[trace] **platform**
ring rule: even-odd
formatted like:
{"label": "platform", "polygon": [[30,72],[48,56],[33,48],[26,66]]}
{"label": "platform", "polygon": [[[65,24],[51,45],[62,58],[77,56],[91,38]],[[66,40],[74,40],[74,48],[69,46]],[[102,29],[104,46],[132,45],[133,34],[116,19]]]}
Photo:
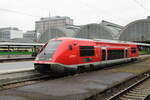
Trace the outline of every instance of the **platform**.
{"label": "platform", "polygon": [[0,58],[0,63],[9,62],[24,61],[30,61],[35,59],[35,57],[13,57],[7,58],[3,57],[5,58]]}
{"label": "platform", "polygon": [[92,95],[100,92],[114,85],[123,81],[136,75],[140,73],[142,73],[148,70],[150,70],[150,60],[149,60],[142,62],[133,64],[125,65],[121,66],[117,68],[112,69],[102,70],[91,72],[79,74],[62,78],[39,83],[26,86],[22,87],[20,87],[8,90],[0,91],[0,100],[81,100]]}
{"label": "platform", "polygon": [[20,71],[29,70],[34,69],[34,66],[32,61],[22,61],[20,62],[10,62],[0,63],[0,74],[5,73],[13,72]]}

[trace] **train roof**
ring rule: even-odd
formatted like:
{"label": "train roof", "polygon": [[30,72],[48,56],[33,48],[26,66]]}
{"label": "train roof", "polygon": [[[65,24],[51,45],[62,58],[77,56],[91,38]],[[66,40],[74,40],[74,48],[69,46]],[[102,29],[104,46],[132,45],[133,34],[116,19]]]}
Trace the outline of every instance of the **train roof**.
{"label": "train roof", "polygon": [[68,39],[73,40],[79,40],[86,41],[99,42],[113,43],[120,44],[130,44],[142,46],[150,46],[150,44],[143,43],[139,43],[126,41],[114,40],[100,39],[89,39],[77,38],[63,37],[59,38],[55,38],[57,39],[61,39],[66,40]]}
{"label": "train roof", "polygon": [[[114,40],[100,39],[89,39],[77,38],[65,37],[61,37],[59,38],[53,38],[55,39],[68,40],[68,39],[71,40],[80,40],[84,41],[99,42],[113,43],[120,44],[130,44],[142,46],[150,46],[150,44],[143,43],[139,43],[126,41]],[[43,43],[22,43],[8,42],[0,42],[0,46],[41,46],[45,44]]]}

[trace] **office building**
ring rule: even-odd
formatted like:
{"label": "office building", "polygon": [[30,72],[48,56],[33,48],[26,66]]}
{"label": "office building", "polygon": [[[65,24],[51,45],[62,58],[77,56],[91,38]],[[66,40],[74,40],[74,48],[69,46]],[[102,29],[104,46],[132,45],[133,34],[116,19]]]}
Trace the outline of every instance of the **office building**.
{"label": "office building", "polygon": [[71,17],[63,16],[64,17],[58,16],[52,16],[54,17],[50,17],[42,18],[38,21],[35,22],[35,29],[37,33],[43,34],[43,33],[48,31],[46,30],[50,30],[50,28],[64,27],[68,25],[73,25],[73,19],[69,18]]}
{"label": "office building", "polygon": [[22,30],[17,29],[19,28],[13,27],[7,27],[5,28],[0,28],[0,41],[8,41],[15,38],[23,38],[23,35]]}

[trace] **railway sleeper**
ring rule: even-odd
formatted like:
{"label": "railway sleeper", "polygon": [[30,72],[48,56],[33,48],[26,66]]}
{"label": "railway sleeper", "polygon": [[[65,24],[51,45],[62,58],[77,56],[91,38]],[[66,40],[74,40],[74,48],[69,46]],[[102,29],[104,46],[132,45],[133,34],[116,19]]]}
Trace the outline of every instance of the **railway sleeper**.
{"label": "railway sleeper", "polygon": [[[119,97],[119,100],[127,100],[127,98],[123,97]],[[128,100],[135,100],[133,99],[129,99],[128,97]]]}
{"label": "railway sleeper", "polygon": [[129,93],[125,94],[131,96],[144,97],[148,94],[146,94],[146,95],[142,93],[143,94],[135,93],[137,94],[133,93],[135,94]]}
{"label": "railway sleeper", "polygon": [[143,97],[138,96],[134,97],[136,96],[126,95],[121,96],[127,99],[125,100],[128,100],[128,98],[131,99],[138,100],[139,99],[143,99]]}
{"label": "railway sleeper", "polygon": [[143,94],[149,94],[150,92],[150,91],[130,91],[130,93],[135,94],[139,93],[138,94],[140,93]]}

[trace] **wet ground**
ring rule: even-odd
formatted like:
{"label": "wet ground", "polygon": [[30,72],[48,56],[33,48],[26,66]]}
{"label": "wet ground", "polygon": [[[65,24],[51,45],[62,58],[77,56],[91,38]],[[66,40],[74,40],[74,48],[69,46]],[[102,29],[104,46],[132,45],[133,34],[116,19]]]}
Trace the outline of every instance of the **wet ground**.
{"label": "wet ground", "polygon": [[113,86],[113,85],[123,81],[130,77],[132,77],[137,74],[150,70],[150,60],[148,60],[143,62],[132,64],[120,66],[119,68],[108,69],[106,70],[102,70],[91,72],[79,74],[73,75],[75,76],[70,76],[62,78],[39,83],[21,87],[16,88],[8,90],[0,91],[0,100],[81,100],[83,99],[106,89],[109,87]]}
{"label": "wet ground", "polygon": [[[4,91],[0,92],[0,98],[4,96],[5,95],[12,96],[22,97],[23,99],[19,99],[21,100],[25,100],[24,99],[24,96],[27,100],[80,100],[91,95],[101,91],[110,86],[114,83],[121,81],[133,75],[132,73],[124,73],[122,72],[114,73],[102,71],[95,71],[97,72],[86,73],[79,75],[71,76],[64,78],[53,80],[48,81],[40,83],[22,87],[14,89]],[[15,99],[10,98],[12,99],[7,98],[7,100],[17,100],[14,98]],[[37,98],[39,99],[34,99]],[[0,100],[2,100],[1,98]]]}

